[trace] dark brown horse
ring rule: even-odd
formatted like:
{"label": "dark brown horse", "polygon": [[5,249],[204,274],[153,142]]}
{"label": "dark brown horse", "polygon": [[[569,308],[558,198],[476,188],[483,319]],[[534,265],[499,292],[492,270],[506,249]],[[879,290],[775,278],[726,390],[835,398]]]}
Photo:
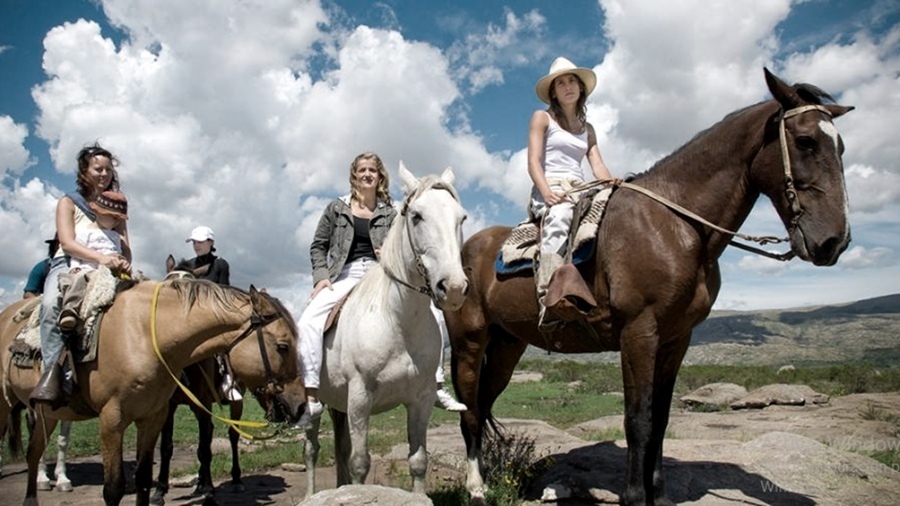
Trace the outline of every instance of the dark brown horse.
{"label": "dark brown horse", "polygon": [[[534,281],[530,275],[498,276],[493,264],[510,228],[492,227],[473,235],[463,247],[463,261],[473,289],[461,310],[446,313],[452,348],[453,382],[468,410],[461,414],[461,427],[468,451],[467,489],[474,500],[483,499],[484,485],[479,467],[486,424],[495,425],[490,411],[529,344],[560,353],[620,351],[625,395],[625,426],[628,454],[622,505],[672,504],[666,496],[662,466],[663,443],[676,376],[690,341],[692,329],[707,317],[721,287],[718,260],[732,237],[685,216],[639,192],[624,187],[613,193],[600,227],[594,257],[580,269],[600,306],[587,317],[592,333],[575,323],[547,335],[538,331]],[[820,266],[834,265],[850,241],[842,160],[843,144],[831,120],[853,109],[833,104],[829,96],[812,85],[787,85],[766,70],[765,79],[774,98],[730,114],[632,182],[680,205],[732,232],[741,227],[761,193],[769,197],[788,231],[793,254]]]}

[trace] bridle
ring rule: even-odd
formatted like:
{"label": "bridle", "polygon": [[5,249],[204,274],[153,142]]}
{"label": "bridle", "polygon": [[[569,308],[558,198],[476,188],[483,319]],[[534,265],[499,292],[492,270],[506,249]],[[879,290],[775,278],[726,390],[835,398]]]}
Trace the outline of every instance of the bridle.
{"label": "bridle", "polygon": [[421,187],[404,198],[399,214],[405,221],[405,230],[409,244],[414,256],[415,264],[417,273],[421,276],[424,282],[421,286],[416,286],[409,282],[401,278],[390,270],[385,264],[380,264],[388,278],[414,291],[427,296],[433,301],[435,301],[435,294],[431,286],[429,275],[422,259],[422,254],[417,248],[412,235],[410,220],[407,215],[410,204],[425,192],[430,189],[435,189],[446,190],[456,201],[460,200],[451,187],[439,181],[423,189]]}
{"label": "bridle", "polygon": [[[681,214],[724,234],[762,245],[789,242],[790,237],[780,238],[773,236],[753,236],[726,229],[711,222],[682,206],[667,199],[658,194],[640,186],[618,179],[605,179],[592,181],[569,190],[566,195],[581,192],[594,187],[601,186],[623,187],[639,192]],[[825,107],[821,105],[805,105],[784,111],[779,120],[779,137],[785,181],[785,193],[793,214],[788,229],[790,235],[799,225],[799,221],[804,212],[799,202],[798,195],[795,188],[786,136],[785,119],[816,109],[832,118],[831,112]],[[777,254],[731,240],[729,244],[740,249],[780,261],[788,261],[795,256],[793,251]]]}

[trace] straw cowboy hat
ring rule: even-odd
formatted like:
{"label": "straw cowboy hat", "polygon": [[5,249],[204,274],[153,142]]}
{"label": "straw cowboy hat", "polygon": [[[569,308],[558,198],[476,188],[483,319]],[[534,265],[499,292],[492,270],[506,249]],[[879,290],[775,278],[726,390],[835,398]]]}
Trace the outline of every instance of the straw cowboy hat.
{"label": "straw cowboy hat", "polygon": [[552,63],[548,74],[540,79],[535,86],[535,90],[539,99],[545,103],[550,104],[550,87],[554,79],[559,76],[565,74],[574,74],[585,84],[585,96],[589,96],[596,86],[596,74],[590,69],[584,68],[580,68],[564,57],[558,57]]}

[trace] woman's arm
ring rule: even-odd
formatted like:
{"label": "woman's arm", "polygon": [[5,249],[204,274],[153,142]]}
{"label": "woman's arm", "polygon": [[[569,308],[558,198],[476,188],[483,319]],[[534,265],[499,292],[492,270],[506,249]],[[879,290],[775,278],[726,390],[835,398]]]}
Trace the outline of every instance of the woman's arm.
{"label": "woman's arm", "polygon": [[588,138],[588,147],[587,158],[593,173],[594,177],[598,180],[612,179],[612,176],[602,159],[597,143],[596,136],[593,126],[588,122],[587,127],[589,135]]}
{"label": "woman's arm", "polygon": [[330,279],[330,274],[328,270],[328,254],[330,247],[331,237],[334,226],[330,204],[323,213],[319,221],[313,240],[310,245],[310,258],[312,266],[314,286],[318,285],[320,281]]}

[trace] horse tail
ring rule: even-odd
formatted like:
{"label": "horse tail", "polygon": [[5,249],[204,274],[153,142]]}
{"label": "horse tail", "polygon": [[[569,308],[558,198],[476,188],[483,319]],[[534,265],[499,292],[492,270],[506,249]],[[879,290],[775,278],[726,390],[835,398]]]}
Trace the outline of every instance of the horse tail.
{"label": "horse tail", "polygon": [[8,446],[10,454],[13,458],[21,457],[23,448],[21,438],[21,412],[25,409],[25,405],[21,403],[16,403],[9,412],[7,418],[7,431]]}

